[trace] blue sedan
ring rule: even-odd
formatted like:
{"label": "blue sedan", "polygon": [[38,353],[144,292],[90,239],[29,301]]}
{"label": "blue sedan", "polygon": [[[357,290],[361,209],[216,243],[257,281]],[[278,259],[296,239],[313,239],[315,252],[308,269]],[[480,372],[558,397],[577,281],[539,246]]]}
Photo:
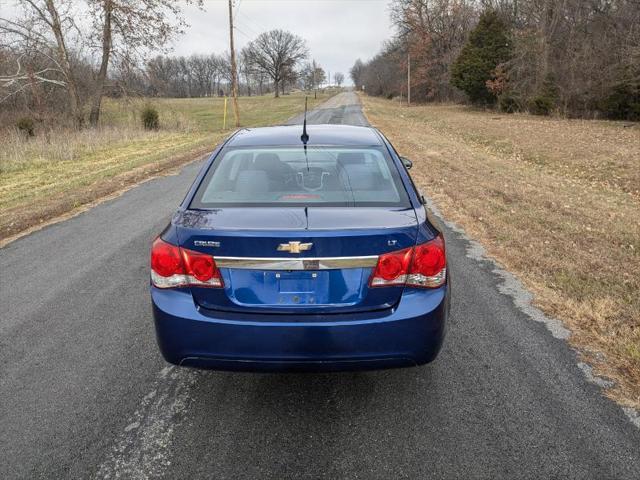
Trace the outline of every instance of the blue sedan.
{"label": "blue sedan", "polygon": [[407,172],[412,162],[399,156],[386,138],[374,128],[339,125],[313,125],[301,137],[301,126],[272,127],[240,130],[220,145],[207,161],[168,226],[153,243],[151,251],[151,296],[158,343],[165,360],[177,365],[223,370],[266,371],[317,371],[374,369],[420,365],[435,360],[442,344],[448,312],[450,289],[443,236],[428,218],[421,197]]}

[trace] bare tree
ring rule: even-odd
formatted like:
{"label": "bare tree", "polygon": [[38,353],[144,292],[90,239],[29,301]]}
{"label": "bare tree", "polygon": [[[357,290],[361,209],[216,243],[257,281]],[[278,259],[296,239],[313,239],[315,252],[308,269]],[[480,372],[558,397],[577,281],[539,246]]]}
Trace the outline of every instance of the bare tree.
{"label": "bare tree", "polygon": [[314,67],[312,71],[314,88],[317,90],[327,79],[326,73],[324,69],[320,65],[313,61],[313,65]]}
{"label": "bare tree", "polygon": [[203,55],[192,55],[186,60],[189,67],[189,75],[193,78],[190,82],[192,85],[192,95],[200,97],[208,95],[210,92],[210,86],[212,75],[207,57]]}
{"label": "bare tree", "polygon": [[282,80],[289,80],[290,75],[297,63],[307,57],[308,51],[305,41],[300,37],[286,31],[280,30],[270,30],[272,31],[262,33],[246,47],[247,54],[252,64],[270,78],[274,83],[275,96],[278,98]]}
{"label": "bare tree", "polygon": [[407,54],[403,51],[401,42],[397,39],[386,43],[382,51],[365,64],[360,76],[360,84],[365,87],[368,94],[384,96],[390,98],[401,93],[402,89],[406,80],[406,76],[403,66],[403,60]]}
{"label": "bare tree", "polygon": [[259,95],[263,95],[268,88],[268,76],[253,60],[251,52],[246,47],[241,50],[240,56],[248,90],[251,85],[257,86],[257,91]]}
{"label": "bare tree", "polygon": [[298,80],[298,73],[295,68],[295,64],[291,63],[284,66],[282,75],[280,83],[281,89],[282,94],[285,94],[286,86],[289,85],[294,85]]}
{"label": "bare tree", "polygon": [[[594,0],[587,2],[579,0],[566,0],[562,2],[547,0],[532,0],[520,3],[518,11],[518,35],[515,47],[515,57],[507,66],[510,93],[526,108],[531,108],[541,101],[549,103],[551,110],[566,114],[582,115],[597,114],[603,109],[605,115],[621,118],[640,118],[640,110],[637,106],[640,88],[640,2],[636,0]],[[617,111],[619,103],[626,103],[634,112]]]}
{"label": "bare tree", "polygon": [[362,79],[365,68],[365,66],[361,59],[357,59],[354,64],[350,70],[350,76],[353,82],[356,89],[360,89],[363,84]]}
{"label": "bare tree", "polygon": [[192,55],[188,57],[174,57],[159,55],[149,60],[146,64],[145,70],[147,85],[146,91],[152,95],[171,97],[187,97],[192,96],[196,97],[213,95],[218,92],[222,82],[230,82],[230,73],[228,55],[224,56],[213,54],[209,55]]}
{"label": "bare tree", "polygon": [[[123,56],[140,55],[149,50],[162,48],[174,35],[181,32],[185,24],[181,14],[181,8],[180,3],[173,0],[138,0],[134,1],[120,0],[88,0],[94,20],[94,38],[99,40],[101,52],[101,61],[96,80],[91,106],[90,121],[91,125],[97,125],[100,114],[100,110],[108,69],[112,55],[119,55]],[[200,5],[202,0],[195,0]],[[193,3],[189,0],[184,0],[188,3]]]}
{"label": "bare tree", "polygon": [[345,77],[344,74],[340,72],[336,72],[334,75],[334,80],[337,86],[340,87],[344,81]]}
{"label": "bare tree", "polygon": [[254,65],[253,65],[246,49],[243,48],[240,52],[239,57],[239,74],[243,77],[248,97],[252,95],[252,91],[254,79]]}
{"label": "bare tree", "polygon": [[307,62],[302,68],[300,73],[303,83],[305,90],[317,90],[320,86],[326,79],[326,74],[323,68],[314,60],[310,61],[312,62]]}
{"label": "bare tree", "polygon": [[303,89],[309,91],[315,88],[313,72],[314,67],[312,62],[307,62],[300,68],[300,78]]}
{"label": "bare tree", "polygon": [[60,70],[54,67],[43,67],[36,70],[32,67],[25,65],[25,54],[20,54],[15,59],[15,71],[4,74],[0,74],[0,87],[7,92],[0,99],[0,103],[12,96],[16,95],[28,87],[33,91],[35,96],[39,96],[36,84],[45,83],[66,87],[66,83],[62,80],[55,79],[52,73],[60,73]]}
{"label": "bare tree", "polygon": [[157,95],[168,96],[172,85],[171,85],[175,75],[175,65],[171,58],[158,55],[147,62],[146,67],[146,71],[151,95]]}
{"label": "bare tree", "polygon": [[499,2],[503,0],[395,0],[392,4],[392,19],[398,30],[398,45],[402,51],[400,68],[406,71],[407,53],[410,57],[412,78],[411,86],[412,97],[418,100],[444,100],[455,99],[459,94],[450,84],[450,68],[466,40],[469,33],[477,22],[480,8],[487,7],[489,2]]}
{"label": "bare tree", "polygon": [[[35,82],[44,83],[52,83],[63,87],[67,90],[68,107],[76,125],[81,126],[83,122],[83,117],[78,85],[73,66],[72,55],[68,43],[68,36],[70,31],[75,31],[76,27],[71,13],[73,6],[70,0],[26,0],[20,3],[22,16],[15,19],[0,17],[0,34],[10,42],[22,43],[30,51],[39,51],[42,55],[47,55],[53,66],[41,71],[36,75],[34,71],[25,78],[32,86]],[[22,65],[18,61],[18,69],[13,76],[2,83],[6,86],[15,86],[24,79]],[[56,79],[45,75],[56,71],[62,74],[62,79]]]}

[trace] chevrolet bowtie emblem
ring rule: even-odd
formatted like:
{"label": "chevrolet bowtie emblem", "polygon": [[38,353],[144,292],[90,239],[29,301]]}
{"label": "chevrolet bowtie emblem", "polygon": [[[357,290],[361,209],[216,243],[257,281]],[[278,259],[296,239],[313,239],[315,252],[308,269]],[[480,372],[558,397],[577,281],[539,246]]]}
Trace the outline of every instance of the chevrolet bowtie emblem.
{"label": "chevrolet bowtie emblem", "polygon": [[302,243],[298,241],[291,241],[287,243],[279,244],[277,251],[286,251],[292,253],[296,253],[296,254],[301,252],[310,250],[314,243]]}

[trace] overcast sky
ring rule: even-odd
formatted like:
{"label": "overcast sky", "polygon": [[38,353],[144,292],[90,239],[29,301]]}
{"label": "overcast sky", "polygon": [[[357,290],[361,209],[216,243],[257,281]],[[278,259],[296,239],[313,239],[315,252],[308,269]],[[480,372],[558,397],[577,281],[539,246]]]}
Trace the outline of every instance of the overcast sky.
{"label": "overcast sky", "polygon": [[[389,17],[389,0],[234,0],[235,7],[236,47],[237,51],[262,32],[273,29],[283,29],[299,35],[307,41],[311,56],[331,75],[338,71],[344,73],[346,81],[350,83],[349,70],[357,58],[365,60],[373,56],[393,33]],[[190,26],[174,43],[171,55],[189,55],[195,53],[222,53],[228,50],[228,0],[204,0],[204,10],[191,6],[184,8],[185,19]],[[16,14],[20,0],[0,0],[0,10],[10,17]],[[84,2],[78,1],[76,22],[88,21]]]}
{"label": "overcast sky", "polygon": [[[236,51],[240,49],[261,32],[277,28],[287,30],[304,38],[307,42],[312,57],[333,75],[337,71],[344,73],[347,81],[349,69],[357,58],[368,59],[380,49],[383,41],[391,36],[392,28],[389,19],[388,0],[235,0]],[[228,0],[204,0],[205,12],[192,6],[185,9],[186,20],[192,26],[175,42],[173,54],[186,55],[193,53],[221,53],[228,49]]]}

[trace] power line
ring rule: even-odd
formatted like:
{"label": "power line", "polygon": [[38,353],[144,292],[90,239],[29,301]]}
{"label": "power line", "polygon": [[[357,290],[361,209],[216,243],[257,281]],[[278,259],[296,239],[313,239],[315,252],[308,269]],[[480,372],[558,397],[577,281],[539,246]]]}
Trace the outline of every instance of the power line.
{"label": "power line", "polygon": [[[238,3],[236,7],[235,5],[235,12],[233,14],[234,18],[234,22],[236,20],[236,16],[238,15],[241,3],[242,3],[242,0],[238,0]],[[234,4],[235,2],[235,0],[234,0]]]}
{"label": "power line", "polygon": [[242,35],[246,38],[251,41],[252,39],[252,38],[236,26],[234,24],[234,30]]}
{"label": "power line", "polygon": [[250,18],[246,15],[247,14],[242,13],[240,15],[244,18],[245,23],[249,22],[248,23],[255,27],[262,32],[264,32],[270,30],[255,20]]}
{"label": "power line", "polygon": [[[250,26],[243,22],[239,23],[242,27],[247,29],[255,35],[259,35],[255,30],[250,27]],[[240,21],[237,19],[235,19],[236,24],[238,24]]]}

